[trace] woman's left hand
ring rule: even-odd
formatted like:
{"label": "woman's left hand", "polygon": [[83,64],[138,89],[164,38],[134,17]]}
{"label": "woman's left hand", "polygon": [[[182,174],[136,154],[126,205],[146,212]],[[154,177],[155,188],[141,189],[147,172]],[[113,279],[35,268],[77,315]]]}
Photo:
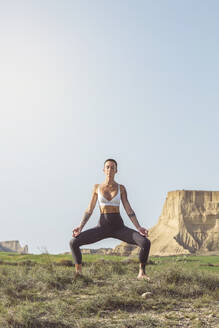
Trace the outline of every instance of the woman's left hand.
{"label": "woman's left hand", "polygon": [[139,227],[138,230],[140,234],[144,236],[148,236],[148,230],[147,229],[143,227]]}

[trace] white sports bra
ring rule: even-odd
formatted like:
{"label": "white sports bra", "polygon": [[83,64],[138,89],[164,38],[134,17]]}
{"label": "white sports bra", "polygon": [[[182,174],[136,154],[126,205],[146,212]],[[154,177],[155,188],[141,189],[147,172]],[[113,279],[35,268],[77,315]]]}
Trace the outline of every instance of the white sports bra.
{"label": "white sports bra", "polygon": [[116,195],[116,196],[113,197],[110,201],[105,198],[100,192],[99,185],[98,188],[98,201],[100,206],[120,206],[120,186],[118,183],[118,191]]}

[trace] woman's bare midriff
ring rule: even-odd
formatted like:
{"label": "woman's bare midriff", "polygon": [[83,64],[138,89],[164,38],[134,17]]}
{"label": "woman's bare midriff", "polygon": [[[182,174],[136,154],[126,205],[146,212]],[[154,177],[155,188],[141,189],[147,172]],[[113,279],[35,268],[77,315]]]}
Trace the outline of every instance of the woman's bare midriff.
{"label": "woman's bare midriff", "polygon": [[101,214],[106,213],[120,213],[119,208],[119,206],[109,206],[105,205],[107,206],[100,206],[100,212]]}

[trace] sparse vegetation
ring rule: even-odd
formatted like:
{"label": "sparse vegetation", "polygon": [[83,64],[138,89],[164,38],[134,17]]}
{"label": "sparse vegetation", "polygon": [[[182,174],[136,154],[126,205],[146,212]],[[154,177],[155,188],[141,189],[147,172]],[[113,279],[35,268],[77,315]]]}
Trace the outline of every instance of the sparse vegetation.
{"label": "sparse vegetation", "polygon": [[[161,327],[219,327],[219,273],[219,256],[206,257],[202,256],[151,257],[147,270],[152,279],[151,283],[136,280],[138,269],[138,263],[136,259],[98,255],[84,255],[83,277],[75,277],[70,255],[51,255],[47,254],[37,255],[22,255],[6,253],[0,253],[0,328],[51,328],[55,327],[66,328],[96,328],[104,326],[114,328]],[[151,296],[144,298],[140,295],[146,292],[151,292]],[[209,263],[214,265],[205,265]]]}

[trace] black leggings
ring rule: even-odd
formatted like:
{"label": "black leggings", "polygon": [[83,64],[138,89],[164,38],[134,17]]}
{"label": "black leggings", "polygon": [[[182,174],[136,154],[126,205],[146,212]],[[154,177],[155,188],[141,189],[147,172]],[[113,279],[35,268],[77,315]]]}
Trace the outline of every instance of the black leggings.
{"label": "black leggings", "polygon": [[137,245],[141,248],[140,250],[139,257],[140,263],[146,264],[148,258],[150,247],[150,240],[135,230],[125,226],[123,221],[119,213],[105,213],[100,215],[100,218],[97,226],[93,228],[83,231],[76,237],[73,237],[70,241],[70,246],[73,258],[76,264],[82,264],[82,255],[79,247],[83,245],[94,243],[103,239],[108,238],[115,238],[131,244]]}

